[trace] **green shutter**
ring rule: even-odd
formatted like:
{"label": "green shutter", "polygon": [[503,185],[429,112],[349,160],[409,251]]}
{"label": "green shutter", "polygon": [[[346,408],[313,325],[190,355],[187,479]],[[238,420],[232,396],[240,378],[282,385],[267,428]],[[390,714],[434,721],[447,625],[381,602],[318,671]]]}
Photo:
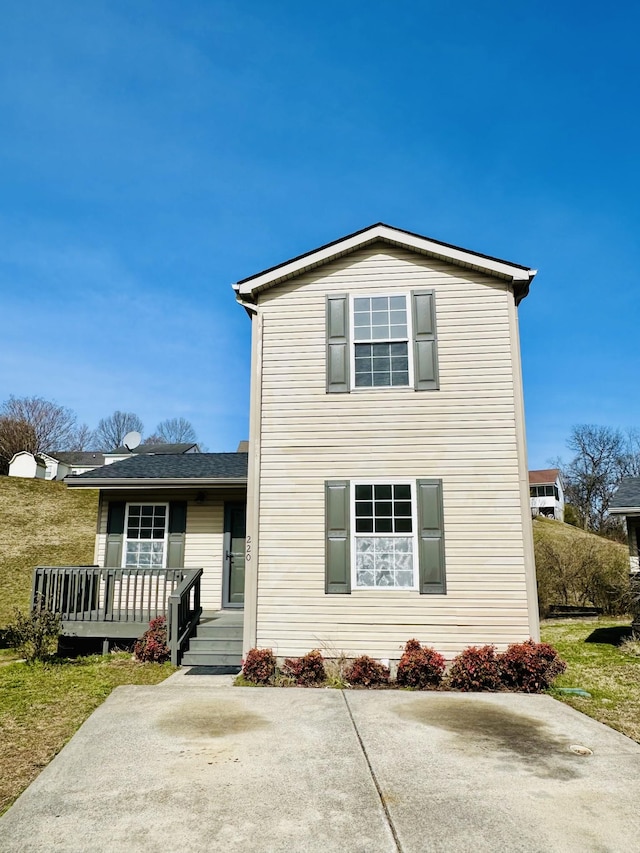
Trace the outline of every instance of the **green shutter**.
{"label": "green shutter", "polygon": [[418,538],[419,560],[420,594],[446,594],[446,586],[444,534],[442,492],[442,480],[425,480],[417,480]]}
{"label": "green shutter", "polygon": [[106,548],[104,565],[107,567],[121,567],[122,563],[122,557],[125,511],[125,501],[108,501],[107,527]]}
{"label": "green shutter", "polygon": [[414,381],[416,390],[437,390],[439,385],[437,343],[435,308],[435,291],[413,291],[412,296],[414,363]]}
{"label": "green shutter", "polygon": [[168,568],[182,568],[184,564],[185,538],[186,528],[187,503],[182,501],[178,502],[170,502],[169,509],[169,519],[167,565]]}
{"label": "green shutter", "polygon": [[325,505],[326,527],[325,558],[325,592],[331,594],[347,594],[351,593],[349,518],[349,481],[326,481],[325,486]]}
{"label": "green shutter", "polygon": [[346,393],[350,392],[349,371],[349,320],[348,299],[346,295],[331,295],[327,297],[326,313],[326,371],[327,393]]}

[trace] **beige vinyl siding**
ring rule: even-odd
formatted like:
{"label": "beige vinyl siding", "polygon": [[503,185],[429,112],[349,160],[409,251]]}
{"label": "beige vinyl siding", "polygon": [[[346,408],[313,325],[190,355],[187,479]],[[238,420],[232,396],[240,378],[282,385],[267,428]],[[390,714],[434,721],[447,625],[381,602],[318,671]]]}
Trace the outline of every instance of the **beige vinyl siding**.
{"label": "beige vinyl siding", "polygon": [[[187,500],[187,520],[184,562],[185,568],[204,568],[201,583],[201,603],[204,610],[219,610],[222,606],[223,552],[224,538],[224,501],[243,502],[245,498],[244,492],[230,493],[224,496],[214,496],[209,492],[204,502],[195,502],[195,492],[186,497],[175,492],[135,492],[113,494],[112,500],[120,500],[143,503],[168,502],[175,500]],[[107,511],[108,497],[102,497],[96,541],[96,561],[99,566],[104,565],[106,541]]]}
{"label": "beige vinyl siding", "polygon": [[[257,628],[257,645],[273,648],[277,655],[300,655],[315,647],[341,652],[398,659],[405,641],[413,637],[432,644],[450,659],[466,645],[494,642],[499,646],[529,637],[531,627],[528,618],[509,310],[512,295],[506,283],[403,250],[379,246],[360,251],[262,293],[259,303],[263,324],[259,501],[260,505]],[[415,479],[442,478],[446,555],[447,594],[432,596],[404,590],[353,590],[350,596],[324,594],[324,481],[334,479]],[[347,394],[325,393],[325,301],[327,293],[370,294],[408,293],[413,289],[435,290],[440,390],[415,392],[412,388],[356,389]]]}

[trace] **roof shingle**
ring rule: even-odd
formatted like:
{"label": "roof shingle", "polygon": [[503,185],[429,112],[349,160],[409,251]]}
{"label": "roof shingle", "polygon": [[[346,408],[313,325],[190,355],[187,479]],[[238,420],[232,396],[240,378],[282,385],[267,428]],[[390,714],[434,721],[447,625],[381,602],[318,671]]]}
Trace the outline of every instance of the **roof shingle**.
{"label": "roof shingle", "polygon": [[70,484],[95,480],[106,480],[121,481],[147,479],[152,480],[170,479],[175,480],[207,479],[240,480],[247,478],[248,453],[194,453],[192,454],[139,454],[66,479]]}

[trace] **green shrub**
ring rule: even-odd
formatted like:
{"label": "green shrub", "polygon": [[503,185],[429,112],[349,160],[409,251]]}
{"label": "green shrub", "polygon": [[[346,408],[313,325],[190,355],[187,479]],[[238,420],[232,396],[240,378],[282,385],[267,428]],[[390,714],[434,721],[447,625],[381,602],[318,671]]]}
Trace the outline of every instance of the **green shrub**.
{"label": "green shrub", "polygon": [[38,609],[25,614],[16,608],[14,612],[15,621],[7,627],[6,635],[9,643],[15,649],[30,663],[37,661],[45,661],[57,652],[61,623],[60,616],[46,609]]}
{"label": "green shrub", "polygon": [[454,659],[448,674],[449,683],[452,688],[467,691],[497,690],[501,685],[501,673],[493,644],[480,647],[472,646],[466,649]]}
{"label": "green shrub", "polygon": [[284,674],[292,678],[297,685],[303,686],[316,685],[322,683],[326,680],[326,676],[323,658],[321,652],[317,649],[310,652],[304,656],[296,659],[285,659],[283,670]]}
{"label": "green shrub", "polygon": [[390,672],[388,667],[366,655],[363,655],[355,659],[347,669],[345,675],[346,679],[349,684],[370,687],[389,683]]}
{"label": "green shrub", "polygon": [[425,689],[431,687],[436,687],[441,683],[446,664],[444,657],[432,648],[422,646],[418,640],[412,639],[406,643],[405,649],[398,666],[396,678],[398,685],[420,689]]}
{"label": "green shrub", "polygon": [[530,639],[522,643],[509,645],[506,651],[498,657],[502,683],[509,689],[530,693],[537,693],[549,687],[555,678],[566,670],[566,663],[558,657],[557,651],[550,645],[546,643],[537,643]]}
{"label": "green shrub", "polygon": [[161,663],[170,660],[170,650],[167,644],[167,632],[166,617],[161,616],[150,621],[149,629],[137,640],[134,646],[134,653],[137,659],[143,662],[156,662]]}
{"label": "green shrub", "polygon": [[242,675],[246,680],[255,684],[267,684],[274,678],[276,671],[276,660],[271,649],[262,649],[254,648],[249,650],[243,664]]}

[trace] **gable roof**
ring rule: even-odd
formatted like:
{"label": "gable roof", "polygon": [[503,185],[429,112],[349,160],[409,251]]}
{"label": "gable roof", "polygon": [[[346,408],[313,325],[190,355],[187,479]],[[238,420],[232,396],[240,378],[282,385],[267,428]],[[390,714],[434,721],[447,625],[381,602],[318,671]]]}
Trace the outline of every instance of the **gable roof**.
{"label": "gable roof", "polygon": [[537,271],[521,265],[475,252],[394,227],[380,222],[358,231],[239,281],[233,287],[239,297],[252,301],[259,292],[300,274],[376,242],[384,242],[443,260],[461,267],[477,270],[513,283],[517,304],[528,294],[529,285]]}
{"label": "gable roof", "polygon": [[248,453],[195,453],[193,454],[141,454],[97,468],[79,475],[66,477],[64,481],[68,486],[90,488],[105,487],[110,488],[131,486],[136,487],[174,486],[235,485],[246,485],[248,462]]}
{"label": "gable roof", "polygon": [[529,481],[530,485],[543,485],[554,484],[560,473],[559,469],[542,469],[540,470],[535,470],[529,471]]}
{"label": "gable roof", "polygon": [[631,510],[637,513],[640,512],[640,477],[627,477],[622,480],[617,490],[610,503],[609,508],[610,512],[617,513],[624,513],[625,510]]}

